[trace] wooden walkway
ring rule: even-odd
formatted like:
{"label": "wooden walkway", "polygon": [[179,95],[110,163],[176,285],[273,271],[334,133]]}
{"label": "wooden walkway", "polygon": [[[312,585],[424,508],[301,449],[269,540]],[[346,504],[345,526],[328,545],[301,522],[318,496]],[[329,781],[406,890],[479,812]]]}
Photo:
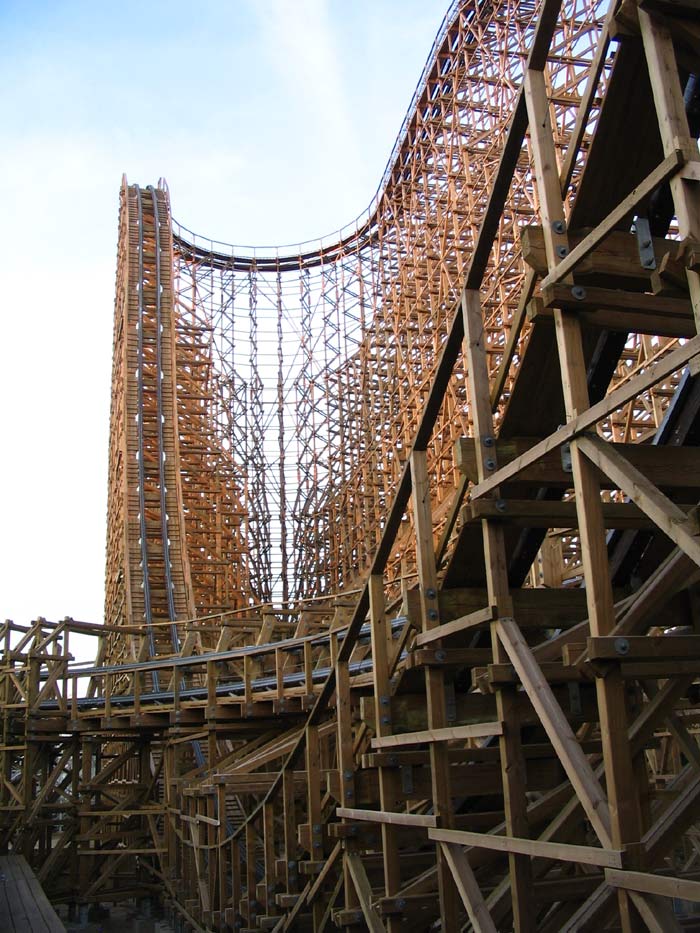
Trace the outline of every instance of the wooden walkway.
{"label": "wooden walkway", "polygon": [[65,928],[47,898],[39,882],[23,856],[0,856],[0,930],[7,933],[65,933]]}

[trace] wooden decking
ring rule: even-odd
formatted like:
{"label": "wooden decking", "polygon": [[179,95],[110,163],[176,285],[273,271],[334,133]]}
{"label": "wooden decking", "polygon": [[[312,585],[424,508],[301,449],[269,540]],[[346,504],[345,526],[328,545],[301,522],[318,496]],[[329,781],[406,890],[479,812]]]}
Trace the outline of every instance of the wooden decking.
{"label": "wooden decking", "polygon": [[0,856],[0,930],[8,933],[65,933],[65,928],[49,902],[40,884],[23,856]]}

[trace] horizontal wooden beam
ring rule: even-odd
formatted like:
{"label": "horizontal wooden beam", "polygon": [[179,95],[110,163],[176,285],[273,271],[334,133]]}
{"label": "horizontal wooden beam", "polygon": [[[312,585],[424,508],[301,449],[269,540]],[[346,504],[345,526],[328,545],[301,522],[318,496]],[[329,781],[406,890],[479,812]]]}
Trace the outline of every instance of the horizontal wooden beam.
{"label": "horizontal wooden beam", "polygon": [[672,877],[644,872],[629,871],[613,868],[605,868],[605,880],[611,886],[651,894],[694,901],[700,901],[700,882],[676,877]]}
{"label": "horizontal wooden beam", "polygon": [[436,826],[437,818],[432,815],[415,814],[339,807],[336,811],[337,816],[342,819],[385,824],[408,826],[428,828]]}
{"label": "horizontal wooden beam", "polygon": [[474,724],[423,730],[414,732],[391,735],[373,738],[371,744],[373,749],[377,749],[433,742],[444,742],[454,740],[489,737],[503,734],[503,723],[496,721]]}
{"label": "horizontal wooden beam", "polygon": [[595,865],[603,867],[618,868],[622,866],[623,851],[619,850],[553,842],[545,842],[525,838],[436,828],[428,830],[428,837],[436,841],[488,849],[505,853],[512,853],[558,860]]}

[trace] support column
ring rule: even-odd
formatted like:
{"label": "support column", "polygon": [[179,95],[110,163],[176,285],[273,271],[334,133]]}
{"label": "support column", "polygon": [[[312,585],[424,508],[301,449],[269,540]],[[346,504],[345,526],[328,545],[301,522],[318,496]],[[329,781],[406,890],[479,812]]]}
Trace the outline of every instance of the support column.
{"label": "support column", "polygon": [[[481,482],[497,468],[483,322],[479,292],[465,291],[462,301],[470,405],[476,445],[478,475]],[[530,833],[527,816],[526,775],[514,687],[496,689],[497,718],[503,723],[503,732],[499,740],[506,832],[510,836],[528,837]],[[502,524],[484,519],[482,525],[488,598],[489,604],[497,608],[497,618],[513,618],[513,607],[510,595]],[[532,901],[532,876],[530,859],[526,856],[509,854],[514,929],[520,933],[534,933],[536,918]],[[498,636],[497,621],[490,626],[493,664],[509,663],[509,658]],[[494,499],[499,497],[497,488],[493,493]]]}
{"label": "support column", "polygon": [[[613,847],[635,846],[640,840],[641,822],[630,749],[627,740],[627,720],[625,687],[618,669],[596,679],[599,721],[604,758],[607,793],[609,801]],[[579,449],[576,441],[571,441],[571,456],[591,636],[610,634],[615,624],[614,602],[608,563],[605,531],[599,483],[593,466]],[[551,272],[569,249],[556,164],[556,154],[543,72],[530,69],[526,75],[525,92],[548,267]],[[568,420],[587,410],[590,406],[580,324],[576,314],[555,309],[554,314],[566,415]],[[619,891],[619,904],[624,932],[636,929],[638,922],[627,893]]]}
{"label": "support column", "polygon": [[[413,506],[416,543],[416,552],[422,621],[422,628],[424,632],[440,625],[435,555],[426,450],[414,450],[411,456],[411,467],[413,490]],[[430,747],[433,811],[439,828],[451,828],[453,819],[448,748],[445,742],[431,742]],[[442,924],[445,930],[457,929],[458,908],[456,891],[449,865],[440,846],[436,843],[436,853]],[[447,726],[444,674],[441,668],[426,666],[425,676],[428,728],[432,730]],[[436,641],[433,646],[439,651],[442,642]]]}

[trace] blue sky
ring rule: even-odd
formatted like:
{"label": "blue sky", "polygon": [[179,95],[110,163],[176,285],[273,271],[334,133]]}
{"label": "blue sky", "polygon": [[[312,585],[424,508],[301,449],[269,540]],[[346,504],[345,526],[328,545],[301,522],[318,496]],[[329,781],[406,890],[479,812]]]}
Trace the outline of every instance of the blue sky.
{"label": "blue sky", "polygon": [[449,0],[207,0],[197,3],[0,0],[0,123],[3,141],[0,150],[0,268],[2,272],[2,339],[0,343],[0,486],[2,525],[0,536],[0,616],[22,622],[38,616],[102,620],[109,392],[118,192],[123,171],[132,181],[154,185],[161,175],[168,179],[175,218],[199,233],[230,242],[253,244],[293,242],[326,234],[355,219],[373,196]]}

